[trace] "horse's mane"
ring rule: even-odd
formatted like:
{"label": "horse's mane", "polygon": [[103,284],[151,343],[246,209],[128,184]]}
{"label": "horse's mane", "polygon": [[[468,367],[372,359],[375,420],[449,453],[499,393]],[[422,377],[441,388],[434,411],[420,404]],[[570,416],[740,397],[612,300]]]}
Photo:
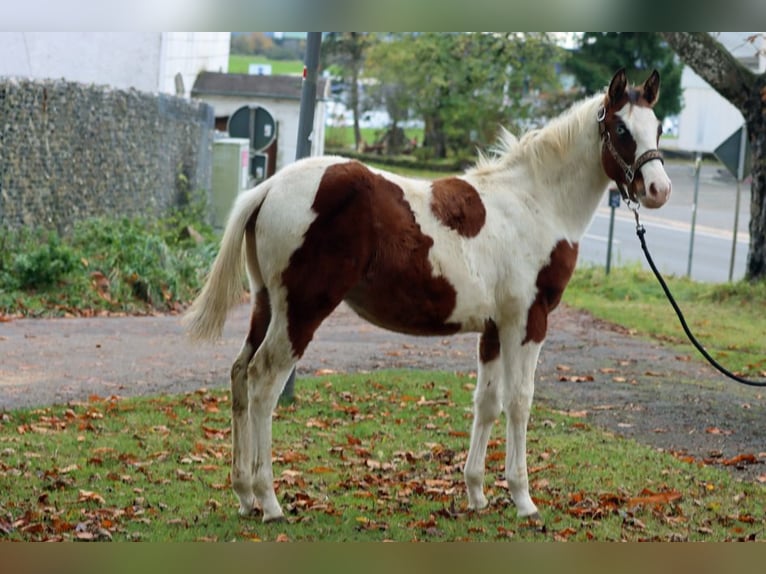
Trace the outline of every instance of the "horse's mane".
{"label": "horse's mane", "polygon": [[571,148],[583,134],[588,124],[592,124],[595,135],[596,117],[595,110],[603,95],[589,97],[572,105],[568,110],[550,121],[547,125],[539,129],[530,130],[519,139],[503,127],[497,142],[490,150],[488,154],[479,153],[479,157],[475,165],[469,172],[473,175],[485,175],[508,167],[516,163],[525,162],[535,171],[546,168],[554,163],[559,163],[563,152]]}

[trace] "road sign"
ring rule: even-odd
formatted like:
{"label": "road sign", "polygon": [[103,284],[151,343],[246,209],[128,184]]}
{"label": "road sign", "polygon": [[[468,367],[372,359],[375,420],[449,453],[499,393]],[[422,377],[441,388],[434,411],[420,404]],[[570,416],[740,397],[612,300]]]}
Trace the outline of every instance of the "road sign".
{"label": "road sign", "polygon": [[608,203],[609,207],[615,208],[620,207],[621,194],[618,189],[614,188],[610,188],[609,190]]}
{"label": "road sign", "polygon": [[250,105],[241,107],[233,113],[228,122],[228,131],[231,137],[244,138],[250,139],[252,151],[260,152],[267,148],[273,142],[276,137],[276,123],[274,117],[268,110],[261,106],[257,105]]}
{"label": "road sign", "polygon": [[722,143],[714,150],[714,154],[727,168],[738,181],[742,181],[750,172],[751,168],[751,155],[747,135],[746,128],[744,125],[733,133]]}

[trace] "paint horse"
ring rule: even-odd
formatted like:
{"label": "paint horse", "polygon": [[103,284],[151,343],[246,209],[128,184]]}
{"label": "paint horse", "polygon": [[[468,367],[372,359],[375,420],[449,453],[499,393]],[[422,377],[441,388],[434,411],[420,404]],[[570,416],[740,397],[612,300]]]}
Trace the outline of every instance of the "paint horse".
{"label": "paint horse", "polygon": [[206,283],[184,318],[192,337],[205,340],[220,335],[229,309],[241,300],[243,256],[251,288],[253,306],[249,331],[231,370],[233,458],[230,478],[243,516],[262,509],[264,522],[283,518],[274,490],[272,464],[272,413],[291,370],[306,349],[319,325],[343,300],[363,319],[383,328],[414,335],[444,335],[462,332],[479,332],[479,359],[470,447],[464,471],[469,509],[481,509],[489,503],[483,492],[485,457],[492,424],[502,411],[506,417],[505,477],[519,516],[540,517],[529,493],[526,459],[526,434],[539,352],[546,336],[548,314],[556,307],[575,267],[579,243],[611,179],[615,181],[628,199],[654,209],[666,203],[672,188],[657,147],[662,127],[651,109],[659,96],[660,80],[656,71],[639,87],[629,86],[623,69],[613,77],[606,93],[582,101],[543,128],[527,133],[519,141],[506,131],[493,155],[480,155],[476,165],[461,176],[426,181],[401,177],[340,157],[316,157],[298,161],[238,197],[229,218],[219,252]]}

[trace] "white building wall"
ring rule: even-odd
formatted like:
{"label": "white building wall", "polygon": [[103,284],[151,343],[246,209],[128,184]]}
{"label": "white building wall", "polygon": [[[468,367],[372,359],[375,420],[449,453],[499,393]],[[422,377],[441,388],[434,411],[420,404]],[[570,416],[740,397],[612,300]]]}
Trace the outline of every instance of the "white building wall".
{"label": "white building wall", "polygon": [[35,78],[50,78],[112,86],[119,89],[134,88],[143,91],[176,94],[175,74],[181,73],[183,80],[184,94],[187,98],[197,75],[202,70],[228,72],[230,32],[0,32],[0,76],[17,76]]}
{"label": "white building wall", "polygon": [[[679,136],[677,142],[677,148],[688,151],[711,152],[744,124],[744,119],[739,110],[719,94],[705,81],[688,67],[684,67],[681,82],[683,92],[684,106],[679,117]],[[757,58],[754,72],[762,73],[766,68],[766,43],[762,33],[748,32],[727,32],[714,34],[717,40],[725,46],[738,58]],[[753,44],[747,40],[752,37],[756,38]]]}
{"label": "white building wall", "polygon": [[156,91],[160,57],[160,34],[154,32],[136,33],[76,32],[1,32],[0,37],[0,75],[36,78],[64,79],[77,82],[109,85],[122,89],[132,87],[145,91]]}
{"label": "white building wall", "polygon": [[[251,101],[247,101],[240,97],[231,97],[207,95],[202,99],[207,103],[213,106],[216,117],[230,116],[243,105],[259,105],[267,109],[276,120],[278,127],[277,162],[277,170],[295,161],[297,144],[300,104],[299,100],[278,100],[266,98],[261,98]],[[312,142],[311,155],[322,155],[324,151],[324,128],[325,102],[320,100],[316,106],[312,136]]]}
{"label": "white building wall", "polygon": [[230,51],[230,32],[163,32],[162,37],[162,62],[158,77],[158,90],[167,93],[176,94],[176,76],[179,72],[183,78],[184,96],[188,97],[197,75],[202,71],[221,72],[228,73],[228,63]]}
{"label": "white building wall", "polygon": [[698,152],[711,152],[744,123],[744,119],[740,111],[732,104],[718,93],[705,81],[688,67],[683,70],[681,83],[683,90],[684,106],[679,117],[679,133],[677,144],[679,149]]}

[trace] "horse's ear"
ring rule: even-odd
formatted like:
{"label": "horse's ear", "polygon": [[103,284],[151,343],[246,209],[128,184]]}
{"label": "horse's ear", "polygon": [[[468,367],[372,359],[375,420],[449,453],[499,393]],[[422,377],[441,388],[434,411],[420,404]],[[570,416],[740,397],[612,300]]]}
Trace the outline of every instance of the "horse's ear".
{"label": "horse's ear", "polygon": [[643,98],[647,101],[650,106],[654,106],[658,99],[660,90],[660,77],[659,72],[655,69],[644,83],[642,92]]}
{"label": "horse's ear", "polygon": [[627,80],[625,68],[620,68],[613,77],[608,88],[608,96],[610,104],[614,104],[622,98],[627,86]]}

